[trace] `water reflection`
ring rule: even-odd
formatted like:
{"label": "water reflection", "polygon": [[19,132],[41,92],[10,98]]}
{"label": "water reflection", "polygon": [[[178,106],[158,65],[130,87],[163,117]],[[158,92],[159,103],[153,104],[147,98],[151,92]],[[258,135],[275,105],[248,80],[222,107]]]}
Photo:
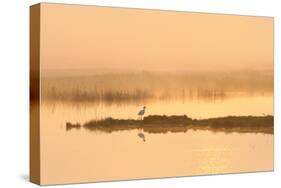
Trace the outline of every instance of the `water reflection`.
{"label": "water reflection", "polygon": [[115,131],[110,134],[103,132],[93,132],[80,130],[67,132],[58,130],[54,127],[45,125],[44,128],[45,134],[43,138],[48,141],[44,146],[42,153],[47,160],[42,161],[42,172],[45,176],[43,181],[64,183],[70,181],[84,182],[93,177],[99,181],[103,181],[112,179],[119,180],[140,178],[163,177],[189,175],[232,173],[259,171],[268,171],[273,169],[273,138],[272,134],[235,133],[229,134],[222,132],[215,133],[210,131],[204,130],[182,132],[161,134],[148,134],[143,132],[145,138],[145,142],[138,135],[141,130],[135,130]]}
{"label": "water reflection", "polygon": [[[95,178],[101,181],[141,178],[162,177],[186,175],[194,175],[273,170],[273,117],[261,114],[272,114],[272,97],[258,97],[229,99],[217,104],[194,101],[184,101],[158,102],[147,105],[147,115],[143,118],[145,123],[137,122],[137,112],[145,104],[121,106],[114,105],[110,106],[80,105],[75,106],[64,103],[57,103],[54,107],[44,102],[41,103],[41,116],[42,146],[41,153],[45,160],[42,160],[42,173],[43,181],[49,183],[53,182],[60,183],[75,181],[82,182]],[[164,124],[158,117],[158,124],[154,121],[153,124],[148,122],[156,119],[146,119],[150,114],[165,114],[169,117],[173,115],[180,116],[176,121],[191,121],[186,117],[182,116],[185,111],[190,117],[198,119],[196,126],[176,124],[175,118]],[[210,118],[227,116],[229,115],[243,116],[248,115],[257,116],[250,120],[244,120],[242,126],[237,126],[215,119],[211,121],[222,122],[209,127]],[[113,120],[132,120],[130,121],[118,121],[108,126],[84,126],[88,123],[103,120],[110,116]],[[265,124],[270,125],[265,129]],[[247,108],[240,105],[244,104]],[[193,124],[196,121],[192,119]],[[259,124],[256,122],[264,122]]]}
{"label": "water reflection", "polygon": [[145,135],[142,133],[138,133],[138,137],[142,139],[143,142],[147,141],[146,140]]}
{"label": "water reflection", "polygon": [[42,108],[49,113],[55,114],[59,113],[63,115],[58,119],[64,118],[64,125],[66,121],[84,123],[90,120],[98,120],[110,117],[120,119],[137,119],[138,117],[137,113],[144,105],[147,106],[146,114],[156,114],[177,115],[187,114],[188,116],[199,119],[206,118],[229,116],[242,116],[247,115],[260,116],[264,114],[268,115],[272,115],[273,111],[273,99],[272,95],[265,95],[263,96],[235,96],[222,101],[211,102],[207,102],[200,100],[191,100],[185,99],[184,101],[180,100],[153,101],[143,101],[139,103],[131,103],[108,105],[101,103],[99,104],[87,102],[83,102],[75,103],[59,101],[43,101],[41,104]]}

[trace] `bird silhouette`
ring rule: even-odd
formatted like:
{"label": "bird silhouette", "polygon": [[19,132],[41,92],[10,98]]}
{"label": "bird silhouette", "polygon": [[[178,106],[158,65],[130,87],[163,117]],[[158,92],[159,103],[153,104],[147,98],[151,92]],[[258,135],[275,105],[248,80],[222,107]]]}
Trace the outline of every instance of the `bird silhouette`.
{"label": "bird silhouette", "polygon": [[146,106],[144,106],[143,109],[138,112],[139,119],[142,120],[143,116],[145,113]]}

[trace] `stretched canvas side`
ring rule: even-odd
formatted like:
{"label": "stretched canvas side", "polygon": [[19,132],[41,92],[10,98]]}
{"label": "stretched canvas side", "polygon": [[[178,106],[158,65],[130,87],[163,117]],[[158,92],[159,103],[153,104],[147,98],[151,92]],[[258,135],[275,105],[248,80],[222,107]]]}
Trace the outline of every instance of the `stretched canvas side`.
{"label": "stretched canvas side", "polygon": [[37,184],[40,184],[40,4],[37,4],[30,7],[30,181]]}

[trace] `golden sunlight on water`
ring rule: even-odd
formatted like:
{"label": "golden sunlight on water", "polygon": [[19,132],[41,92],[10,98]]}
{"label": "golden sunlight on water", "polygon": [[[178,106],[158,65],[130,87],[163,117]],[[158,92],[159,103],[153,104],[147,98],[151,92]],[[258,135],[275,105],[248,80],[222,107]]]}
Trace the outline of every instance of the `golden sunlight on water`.
{"label": "golden sunlight on water", "polygon": [[[199,130],[190,130],[181,133],[151,134],[140,130],[120,131],[109,133],[97,131],[89,131],[85,129],[65,130],[65,122],[83,123],[95,119],[99,119],[107,117],[137,119],[137,113],[144,104],[116,105],[81,103],[74,105],[70,103],[61,102],[55,103],[43,102],[41,112],[41,131],[45,133],[41,135],[42,147],[41,151],[42,171],[42,182],[51,183],[84,182],[90,179],[96,181],[159,177],[211,174],[230,173],[258,171],[268,171],[273,169],[273,134],[215,132]],[[237,97],[210,102],[194,100],[179,101],[157,101],[146,104],[147,108],[146,115],[154,114],[177,115],[185,114],[193,118],[221,117],[231,115],[257,115],[268,114],[272,115],[273,111],[272,107],[273,101],[271,96],[254,96],[250,97]]]}
{"label": "golden sunlight on water", "polygon": [[91,178],[94,181],[112,180],[141,178],[162,177],[189,175],[232,173],[256,171],[268,171],[273,169],[273,139],[272,135],[247,133],[243,134],[235,133],[214,133],[207,131],[189,131],[185,133],[149,134],[145,134],[146,140],[144,143],[137,135],[139,130],[116,132],[112,133],[90,132],[83,130],[77,130],[67,133],[62,129],[54,129],[50,128],[43,128],[46,133],[43,138],[44,149],[42,152],[43,161],[42,166],[44,177],[43,182],[57,182],[62,183],[75,181],[78,182],[84,182]]}

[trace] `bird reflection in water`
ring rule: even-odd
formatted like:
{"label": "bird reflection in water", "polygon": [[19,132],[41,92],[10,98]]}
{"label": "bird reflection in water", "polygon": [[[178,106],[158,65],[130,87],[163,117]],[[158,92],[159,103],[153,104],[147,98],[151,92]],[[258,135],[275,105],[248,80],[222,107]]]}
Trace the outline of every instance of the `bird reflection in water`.
{"label": "bird reflection in water", "polygon": [[143,141],[144,143],[146,141],[145,136],[143,133],[138,133],[138,137],[140,137]]}

